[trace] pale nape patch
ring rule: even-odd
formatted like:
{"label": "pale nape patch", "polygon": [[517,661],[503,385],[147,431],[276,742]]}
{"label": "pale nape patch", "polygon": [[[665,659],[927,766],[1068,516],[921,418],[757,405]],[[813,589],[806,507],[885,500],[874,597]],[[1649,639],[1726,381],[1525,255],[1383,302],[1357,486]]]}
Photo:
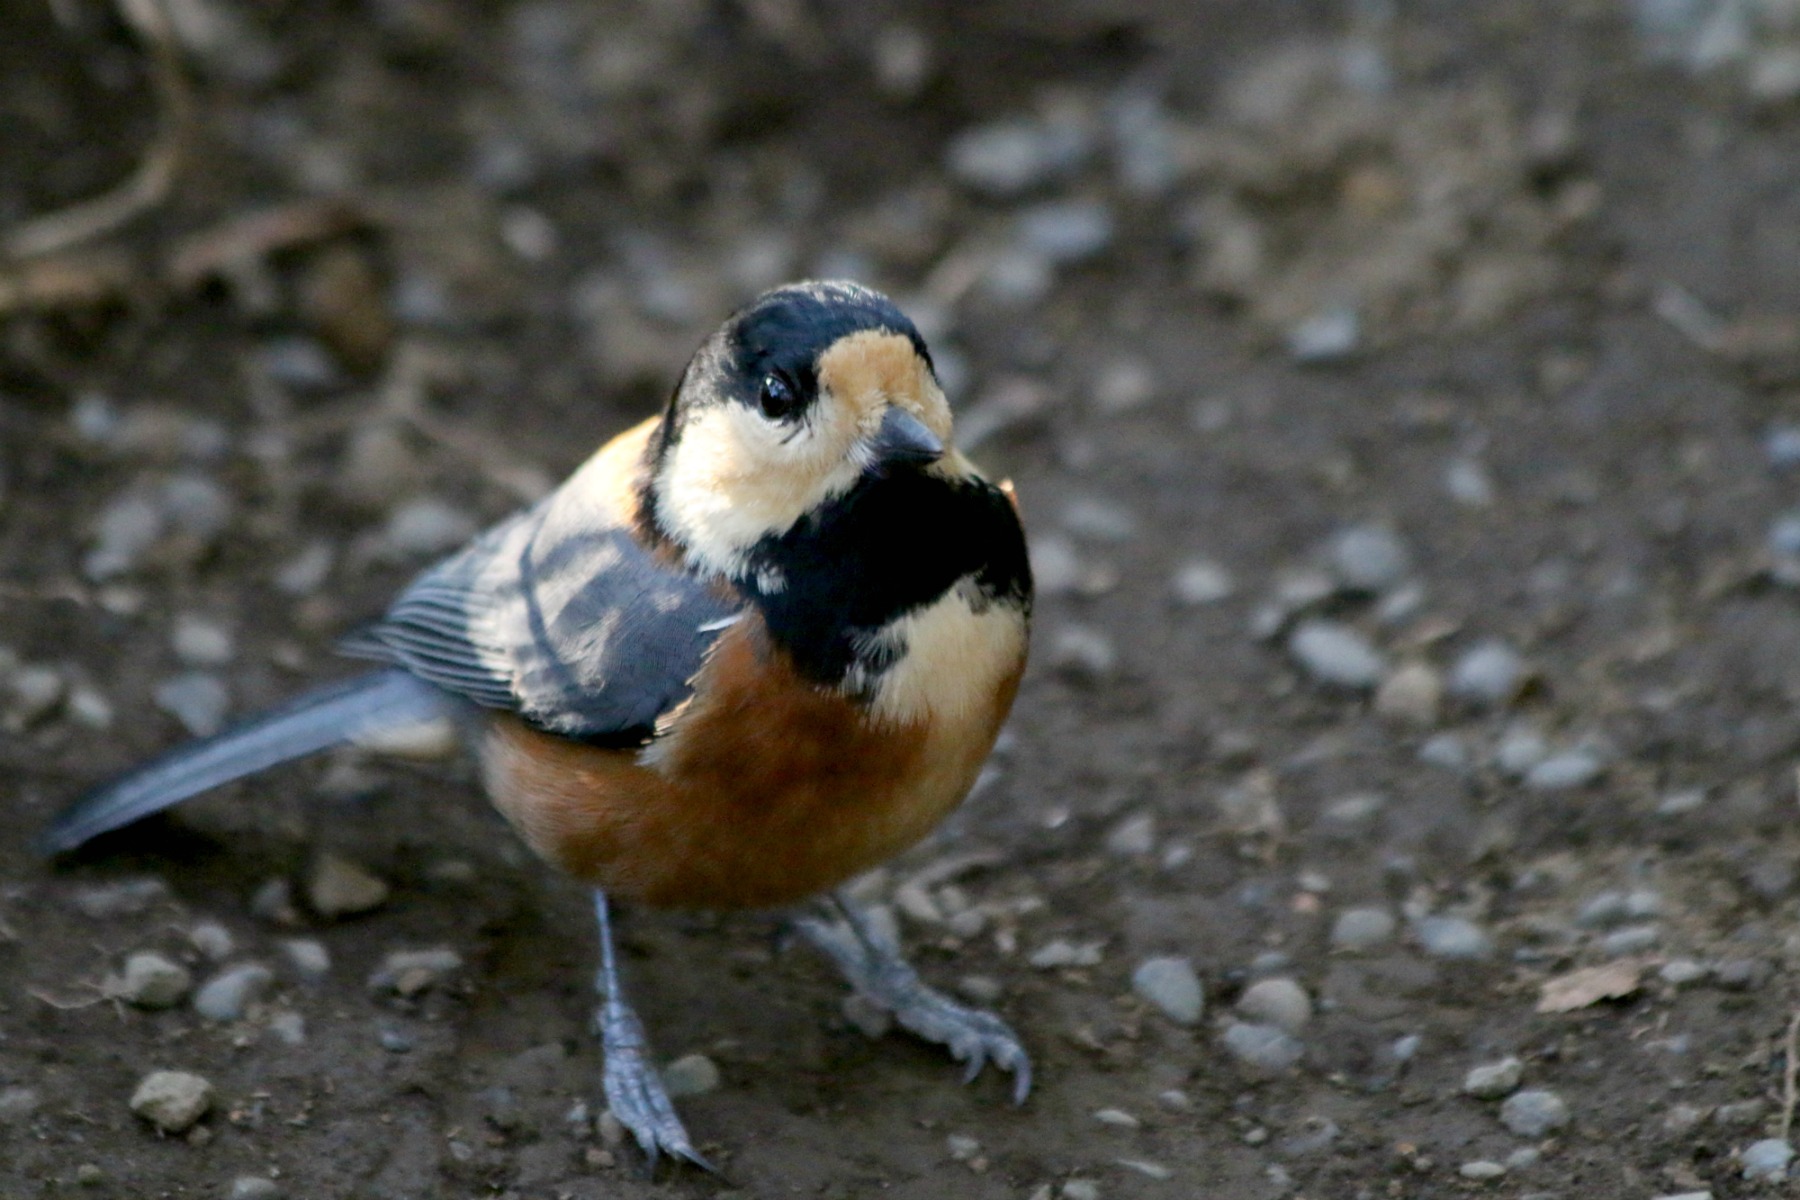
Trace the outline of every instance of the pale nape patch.
{"label": "pale nape patch", "polygon": [[1002,683],[1019,672],[1026,650],[1026,619],[1017,607],[981,596],[972,579],[966,577],[935,601],[892,622],[874,639],[904,649],[900,658],[878,678],[869,710],[880,720],[901,724],[955,725],[985,715]]}

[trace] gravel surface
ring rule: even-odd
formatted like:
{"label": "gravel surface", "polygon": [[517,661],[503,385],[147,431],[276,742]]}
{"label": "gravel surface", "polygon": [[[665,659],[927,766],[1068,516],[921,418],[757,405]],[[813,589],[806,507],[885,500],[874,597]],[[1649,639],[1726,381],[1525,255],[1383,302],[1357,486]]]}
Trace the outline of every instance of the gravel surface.
{"label": "gravel surface", "polygon": [[[118,186],[159,143],[154,57],[104,0],[7,5],[0,27],[0,1195],[1013,1197],[1770,1196],[1794,1173],[1784,1090],[1800,899],[1793,754],[1800,743],[1800,29],[1789,0],[994,4],[949,6],[439,0],[321,7],[168,0],[194,112],[169,194],[116,230],[31,258],[11,253],[27,222]],[[623,967],[701,1149],[730,1182],[670,1169],[649,1180],[599,1092],[588,899],[536,867],[486,807],[441,727],[257,777],[47,868],[25,848],[55,808],[106,774],[341,671],[330,649],[433,555],[541,494],[607,436],[657,409],[693,347],[735,303],[784,278],[847,273],[888,289],[921,324],[976,458],[1017,484],[1041,591],[1032,672],[973,800],[930,842],[859,884],[937,987],[1003,1014],[1034,1052],[1035,1090],[1024,1107],[854,1003],[816,956],[775,947],[770,915],[622,913]]]}

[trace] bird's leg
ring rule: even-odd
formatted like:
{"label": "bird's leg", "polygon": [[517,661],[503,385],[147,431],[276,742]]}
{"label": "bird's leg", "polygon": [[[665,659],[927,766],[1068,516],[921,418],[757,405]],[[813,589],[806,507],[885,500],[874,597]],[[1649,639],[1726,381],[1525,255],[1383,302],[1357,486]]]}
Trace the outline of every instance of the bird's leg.
{"label": "bird's leg", "polygon": [[651,1061],[643,1024],[624,996],[616,961],[607,896],[598,888],[593,893],[600,940],[601,964],[595,980],[601,1003],[595,1019],[603,1044],[603,1089],[614,1117],[633,1135],[653,1167],[660,1153],[687,1160],[711,1172],[713,1168],[694,1148],[668,1096],[663,1081]]}
{"label": "bird's leg", "polygon": [[842,917],[842,922],[809,913],[795,918],[795,928],[833,961],[859,994],[892,1014],[899,1024],[921,1038],[945,1045],[955,1059],[968,1063],[964,1082],[973,1080],[988,1060],[1014,1074],[1014,1103],[1023,1103],[1031,1087],[1031,1061],[1016,1035],[1001,1019],[988,1012],[961,1005],[924,983],[891,937],[882,930],[842,891],[831,894],[830,903]]}

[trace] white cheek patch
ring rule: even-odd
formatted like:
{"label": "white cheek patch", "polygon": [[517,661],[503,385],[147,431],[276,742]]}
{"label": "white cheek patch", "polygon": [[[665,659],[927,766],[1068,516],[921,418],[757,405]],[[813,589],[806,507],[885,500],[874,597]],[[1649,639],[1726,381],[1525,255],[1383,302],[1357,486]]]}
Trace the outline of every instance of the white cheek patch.
{"label": "white cheek patch", "polygon": [[[877,716],[896,723],[959,722],[982,714],[993,704],[997,688],[1020,667],[1025,652],[1026,622],[1018,607],[990,600],[979,593],[971,577],[965,577],[935,602],[895,620],[872,639],[898,653],[897,661],[876,677],[870,707]],[[858,681],[855,671],[845,685],[858,682],[867,687],[866,675]]]}
{"label": "white cheek patch", "polygon": [[843,446],[834,445],[843,432],[822,424],[806,425],[785,441],[775,428],[744,406],[726,403],[709,406],[692,415],[665,462],[657,483],[659,517],[699,565],[733,578],[744,574],[746,554],[765,537],[785,533],[804,515],[852,487],[862,472]]}

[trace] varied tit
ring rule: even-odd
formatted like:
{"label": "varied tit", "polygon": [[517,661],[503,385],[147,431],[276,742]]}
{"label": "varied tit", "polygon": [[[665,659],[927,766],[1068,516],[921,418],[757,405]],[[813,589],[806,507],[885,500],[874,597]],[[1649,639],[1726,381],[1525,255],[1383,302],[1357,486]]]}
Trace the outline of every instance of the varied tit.
{"label": "varied tit", "polygon": [[[854,284],[813,282],[775,288],[732,316],[693,355],[664,413],[614,438],[544,501],[496,526],[416,579],[380,618],[344,643],[346,653],[383,664],[379,670],[313,692],[226,732],[176,749],[78,800],[43,836],[46,852],[63,851],[211,787],[331,746],[448,714],[467,733],[492,802],[539,857],[592,886],[601,939],[600,1012],[606,1099],[652,1160],[662,1152],[703,1164],[651,1065],[641,1024],[622,993],[609,922],[609,895],[661,906],[761,909],[818,897],[918,841],[964,798],[993,745],[1024,670],[1032,589],[1022,528],[1012,499],[951,447],[951,415],[919,331],[885,296]],[[1015,1099],[1029,1091],[1030,1063],[1015,1034],[995,1016],[957,1004],[921,982],[886,934],[838,893],[835,918],[801,917],[797,927],[905,1028],[946,1045],[973,1077],[988,1059],[1015,1073]]]}

